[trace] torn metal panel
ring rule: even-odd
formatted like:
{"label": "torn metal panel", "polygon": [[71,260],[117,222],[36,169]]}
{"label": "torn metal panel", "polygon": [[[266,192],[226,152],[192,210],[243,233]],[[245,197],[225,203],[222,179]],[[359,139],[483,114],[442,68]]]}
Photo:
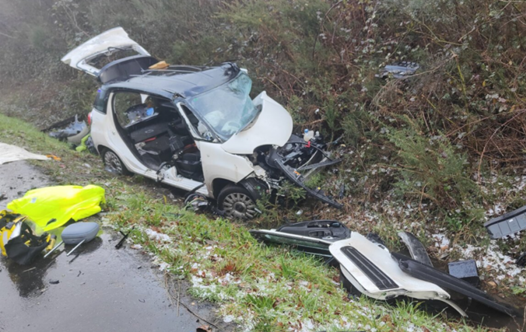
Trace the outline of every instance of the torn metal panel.
{"label": "torn metal panel", "polygon": [[392,253],[393,259],[397,261],[401,270],[415,278],[433,283],[439,286],[456,292],[488,306],[494,309],[507,314],[513,317],[520,316],[516,309],[508,305],[499,303],[492,297],[465,281],[438,270],[434,268],[421,263],[403,255],[396,253]]}
{"label": "torn metal panel", "polygon": [[410,254],[413,259],[422,263],[429,266],[433,267],[431,260],[428,255],[426,250],[422,243],[410,232],[406,232],[400,231],[398,235],[400,239],[406,246]]}
{"label": "torn metal panel", "polygon": [[467,315],[461,308],[449,300],[450,296],[446,291],[436,284],[416,278],[403,272],[384,246],[372,242],[359,233],[351,232],[351,238],[335,242],[329,247],[330,252],[340,264],[341,271],[346,280],[350,282],[354,288],[362,294],[380,300],[386,300],[402,296],[423,300],[436,300],[446,303],[451,306],[463,316]]}
{"label": "torn metal panel", "polygon": [[526,206],[507,213],[501,216],[491,219],[484,224],[492,239],[496,239],[504,237],[518,232],[526,229]]}

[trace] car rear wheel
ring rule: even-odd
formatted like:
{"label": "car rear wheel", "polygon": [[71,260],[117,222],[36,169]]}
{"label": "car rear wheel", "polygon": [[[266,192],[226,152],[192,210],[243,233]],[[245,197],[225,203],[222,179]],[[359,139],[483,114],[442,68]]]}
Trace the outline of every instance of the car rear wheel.
{"label": "car rear wheel", "polygon": [[245,188],[235,185],[227,185],[220,193],[218,196],[218,208],[223,211],[226,217],[246,220],[254,218],[258,212],[255,200]]}
{"label": "car rear wheel", "polygon": [[114,174],[121,175],[129,175],[131,174],[124,165],[121,160],[116,154],[116,153],[111,150],[107,149],[103,149],[105,150],[102,153],[102,159],[105,166],[106,171],[107,171]]}

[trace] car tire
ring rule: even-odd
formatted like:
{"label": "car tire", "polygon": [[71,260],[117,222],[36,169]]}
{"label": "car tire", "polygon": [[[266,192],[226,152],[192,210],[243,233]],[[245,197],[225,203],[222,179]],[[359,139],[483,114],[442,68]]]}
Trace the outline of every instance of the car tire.
{"label": "car tire", "polygon": [[125,166],[122,161],[117,155],[116,153],[109,149],[104,149],[101,154],[102,159],[105,166],[105,170],[111,173],[119,175],[131,175],[131,173]]}
{"label": "car tire", "polygon": [[258,213],[256,201],[245,188],[235,185],[226,185],[221,191],[217,198],[219,210],[223,212],[225,216],[229,218],[246,220],[254,218]]}

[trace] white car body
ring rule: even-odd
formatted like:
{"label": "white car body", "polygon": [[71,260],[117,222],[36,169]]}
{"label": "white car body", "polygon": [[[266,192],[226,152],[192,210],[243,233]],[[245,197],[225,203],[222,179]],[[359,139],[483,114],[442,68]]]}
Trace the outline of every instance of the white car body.
{"label": "white car body", "polygon": [[[87,41],[64,56],[61,60],[72,67],[97,77],[101,85],[91,116],[91,134],[93,142],[106,164],[118,163],[117,172],[129,171],[187,191],[195,191],[207,197],[216,198],[228,187],[229,197],[224,194],[219,205],[226,199],[234,199],[229,203],[232,209],[242,210],[245,203],[250,205],[251,211],[258,210],[245,196],[254,201],[257,195],[253,190],[256,182],[266,189],[275,188],[281,178],[270,179],[267,172],[270,166],[261,164],[268,155],[286,145],[302,149],[307,143],[295,135],[294,142],[287,144],[292,138],[293,121],[286,109],[263,92],[251,101],[248,94],[251,84],[245,70],[231,64],[214,67],[175,66],[160,70],[152,69],[151,65],[158,62],[147,51],[130,38],[121,27],[107,31]],[[186,128],[181,136],[188,142],[190,136],[198,151],[202,170],[198,175],[188,175],[190,171],[182,172],[182,168],[173,165],[182,162],[174,151],[173,156],[153,165],[146,163],[144,158],[153,156],[153,150],[142,150],[145,146],[149,147],[158,136],[137,142],[135,138],[140,130],[149,131],[148,127],[130,115],[143,104],[150,98],[169,111],[161,114],[154,109],[152,117],[143,121],[151,121],[162,127],[164,121],[170,125],[171,118],[162,120],[168,114],[178,121],[183,120]],[[232,91],[225,100],[217,100],[217,105],[221,110],[201,110],[195,105],[205,100],[206,95],[224,90]],[[102,56],[111,55],[121,50],[134,50],[138,55],[112,61],[100,69],[93,64]],[[140,94],[140,102],[122,113],[119,104],[126,94]],[[240,118],[229,118],[230,110],[239,100],[243,101]],[[298,157],[293,161],[302,166],[308,158],[308,163],[314,163],[314,154],[319,154],[317,147],[312,154],[302,159]],[[170,130],[167,135],[170,149],[178,144],[173,144]],[[281,162],[278,167],[290,167],[291,160]],[[243,188],[233,194],[236,186]],[[287,172],[293,175],[293,167]],[[220,70],[225,72],[221,75],[217,74]],[[249,178],[258,179],[251,182]]]}

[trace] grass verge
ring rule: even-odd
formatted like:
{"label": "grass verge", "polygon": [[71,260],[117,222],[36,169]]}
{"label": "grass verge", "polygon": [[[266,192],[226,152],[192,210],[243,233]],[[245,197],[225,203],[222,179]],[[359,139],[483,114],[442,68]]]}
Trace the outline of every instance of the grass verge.
{"label": "grass verge", "polygon": [[99,159],[86,153],[80,154],[19,120],[0,115],[0,141],[21,146],[34,153],[53,154],[60,157],[60,161],[32,162],[42,168],[58,184],[98,184],[106,189],[106,213],[102,219],[106,225],[125,230],[133,228],[131,239],[153,253],[158,262],[163,262],[170,273],[191,282],[190,293],[200,299],[214,302],[224,320],[237,322],[243,331],[330,331],[353,330],[382,331],[473,331],[472,327],[460,322],[445,321],[441,316],[432,316],[418,309],[418,304],[400,304],[396,306],[389,306],[366,299],[349,299],[339,286],[337,270],[326,266],[311,257],[282,248],[268,247],[260,244],[251,237],[246,227],[220,218],[214,219],[185,210],[159,191],[152,191],[155,184],[140,177],[115,177],[104,172]]}

